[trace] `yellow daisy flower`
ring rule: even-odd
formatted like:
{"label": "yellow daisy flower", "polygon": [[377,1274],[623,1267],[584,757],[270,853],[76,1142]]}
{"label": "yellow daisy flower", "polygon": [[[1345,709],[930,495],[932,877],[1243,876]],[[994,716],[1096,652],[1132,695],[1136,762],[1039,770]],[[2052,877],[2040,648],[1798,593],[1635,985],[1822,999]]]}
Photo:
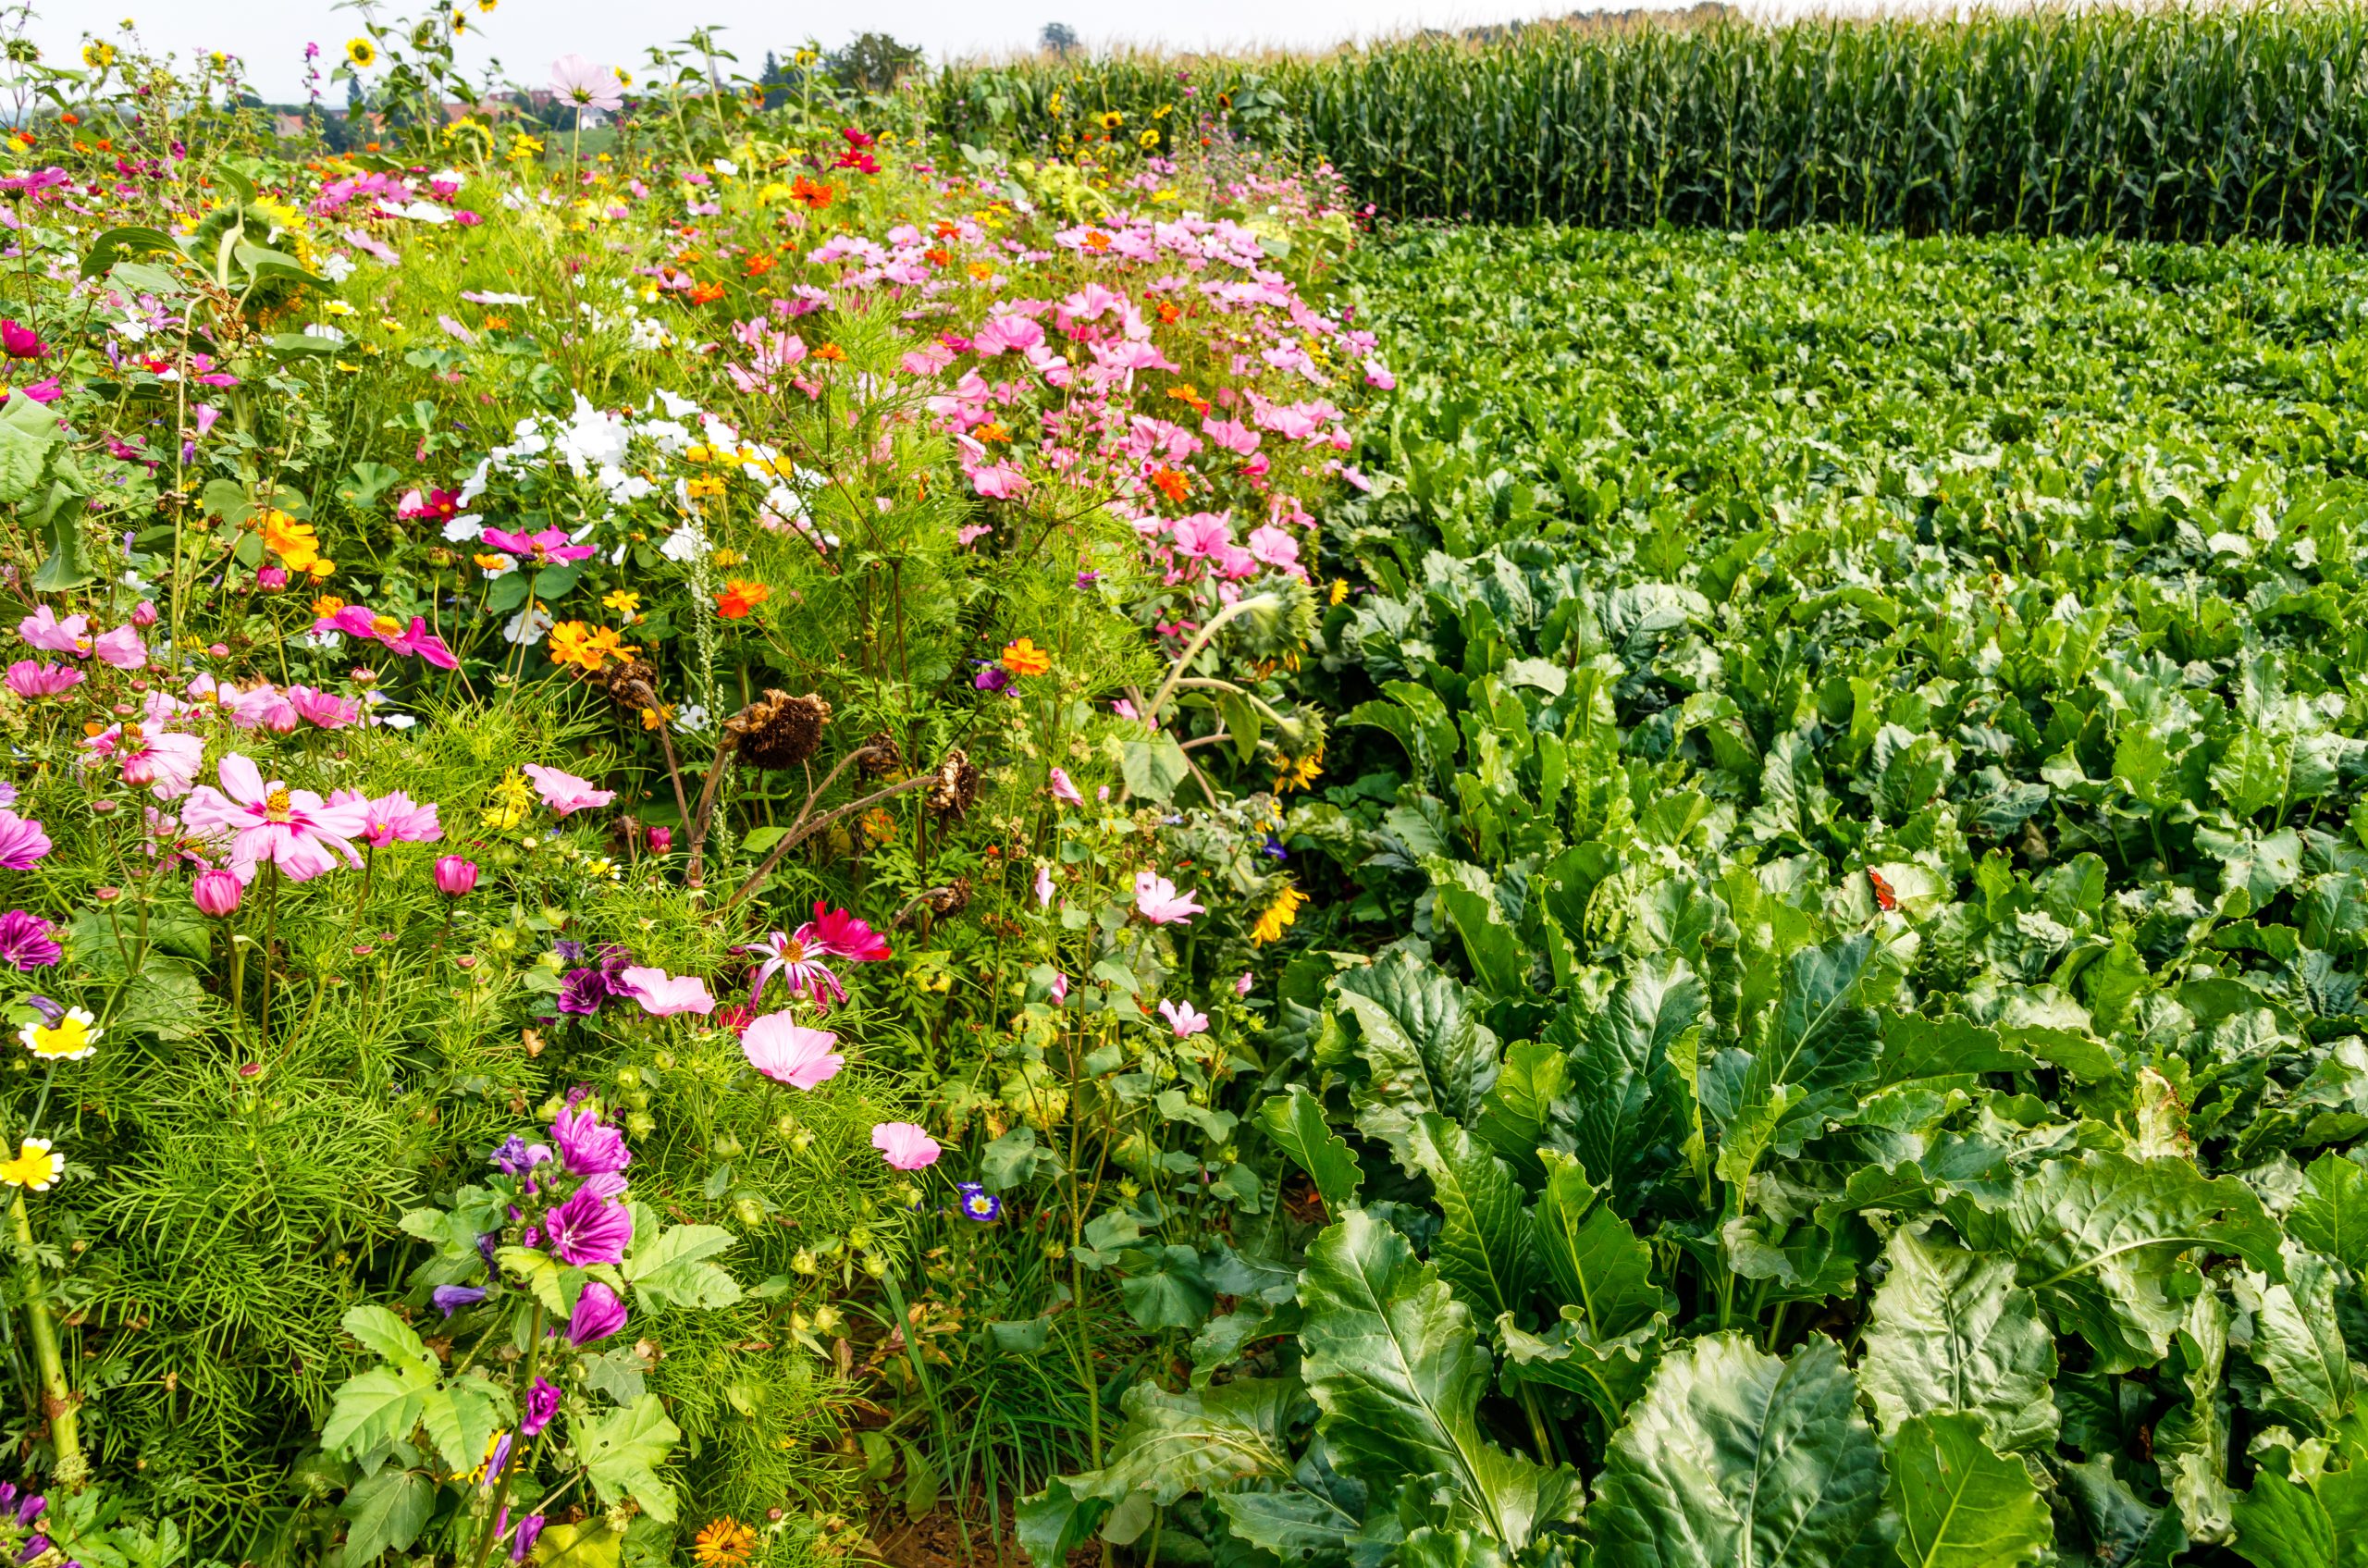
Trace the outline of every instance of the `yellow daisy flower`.
{"label": "yellow daisy flower", "polygon": [[14,1159],[0,1163],[0,1182],[38,1191],[46,1191],[63,1174],[65,1156],[53,1152],[53,1145],[48,1140],[27,1138],[23,1142],[19,1154]]}
{"label": "yellow daisy flower", "polygon": [[81,1007],[68,1008],[56,1024],[28,1024],[19,1032],[19,1040],[35,1057],[54,1061],[81,1060],[92,1056],[105,1031],[97,1027],[94,1016]]}

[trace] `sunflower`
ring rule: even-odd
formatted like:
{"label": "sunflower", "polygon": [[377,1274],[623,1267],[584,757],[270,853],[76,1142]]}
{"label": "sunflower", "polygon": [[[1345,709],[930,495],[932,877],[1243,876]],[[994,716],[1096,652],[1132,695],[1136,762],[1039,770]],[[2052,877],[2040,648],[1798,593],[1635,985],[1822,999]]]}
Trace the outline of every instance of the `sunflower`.
{"label": "sunflower", "polygon": [[1126,120],[1124,115],[1116,110],[1104,112],[1099,117],[1099,123],[1104,130],[1115,130],[1120,129]]}
{"label": "sunflower", "polygon": [[1272,902],[1258,916],[1252,928],[1250,938],[1253,945],[1266,945],[1279,940],[1284,930],[1294,923],[1299,907],[1307,901],[1307,895],[1287,883]]}
{"label": "sunflower", "polygon": [[113,64],[117,55],[114,46],[106,43],[94,41],[84,44],[80,55],[86,66],[92,69],[103,69]]}
{"label": "sunflower", "polygon": [[1323,772],[1321,749],[1314,753],[1299,759],[1278,754],[1275,787],[1279,794],[1294,790],[1308,790]]}
{"label": "sunflower", "polygon": [[376,52],[374,43],[366,37],[356,37],[349,40],[345,45],[345,57],[351,66],[358,69],[367,69],[375,64]]}

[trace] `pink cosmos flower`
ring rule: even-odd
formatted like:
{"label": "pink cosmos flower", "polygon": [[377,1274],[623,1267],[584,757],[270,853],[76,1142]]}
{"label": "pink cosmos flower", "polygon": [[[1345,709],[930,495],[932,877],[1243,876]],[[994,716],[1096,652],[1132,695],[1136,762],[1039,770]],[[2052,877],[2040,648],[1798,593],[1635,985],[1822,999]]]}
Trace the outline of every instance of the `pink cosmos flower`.
{"label": "pink cosmos flower", "polygon": [[127,623],[99,636],[91,644],[90,654],[114,668],[129,671],[142,668],[147,661],[147,648],[133,626]]}
{"label": "pink cosmos flower", "polygon": [[1238,997],[1246,997],[1252,987],[1253,980],[1252,973],[1247,970],[1239,975],[1234,984],[1234,988]]}
{"label": "pink cosmos flower", "polygon": [[703,980],[694,976],[671,977],[661,968],[634,967],[623,969],[620,977],[626,991],[653,1017],[669,1017],[688,1011],[705,1015],[712,1013],[715,1005]]}
{"label": "pink cosmos flower", "polygon": [[30,869],[51,852],[52,845],[40,821],[19,817],[11,809],[0,807],[0,869],[18,870]]}
{"label": "pink cosmos flower", "polygon": [[1084,798],[1064,769],[1054,766],[1049,772],[1050,792],[1056,800],[1068,805],[1082,806]]}
{"label": "pink cosmos flower", "polygon": [[1040,907],[1048,907],[1054,890],[1053,880],[1046,866],[1040,862],[1036,869],[1033,887]]}
{"label": "pink cosmos flower", "polygon": [[1260,433],[1242,422],[1229,419],[1203,419],[1202,428],[1211,442],[1221,449],[1244,456],[1249,456],[1257,451],[1263,438]]}
{"label": "pink cosmos flower", "polygon": [[563,817],[582,809],[604,807],[615,798],[614,791],[594,789],[590,781],[556,769],[529,764],[523,770],[533,783],[543,803],[557,814]]}
{"label": "pink cosmos flower", "polygon": [[751,1004],[760,1001],[770,980],[777,973],[786,974],[790,996],[809,995],[819,1007],[826,1009],[834,1001],[844,1001],[846,993],[836,976],[821,960],[828,951],[809,934],[815,930],[809,922],[794,934],[775,930],[765,939],[739,950],[745,954],[765,956],[753,979],[749,997]]}
{"label": "pink cosmos flower", "polygon": [[751,1020],[741,1036],[744,1056],[762,1075],[799,1090],[810,1091],[835,1075],[844,1065],[845,1056],[832,1048],[838,1043],[834,1033],[799,1026],[786,1011],[767,1014]]}
{"label": "pink cosmos flower", "polygon": [[8,689],[22,698],[32,698],[59,696],[78,685],[85,678],[82,672],[70,666],[41,663],[31,661],[18,661],[8,667],[5,680]]}
{"label": "pink cosmos flower", "polygon": [[438,808],[433,803],[423,805],[413,802],[405,791],[398,790],[377,798],[364,798],[355,792],[341,791],[330,797],[334,805],[360,800],[364,809],[364,823],[358,836],[376,848],[398,842],[427,843],[439,841],[442,836]]}
{"label": "pink cosmos flower", "polygon": [[287,687],[286,697],[290,705],[301,718],[322,729],[334,730],[350,726],[359,719],[360,710],[356,703],[301,684]]}
{"label": "pink cosmos flower", "polygon": [[1155,924],[1183,923],[1192,916],[1205,911],[1190,894],[1178,895],[1171,881],[1145,870],[1135,878],[1136,907],[1145,920]]}
{"label": "pink cosmos flower", "polygon": [[488,528],[481,534],[481,539],[493,549],[536,566],[552,563],[569,564],[586,560],[597,553],[595,547],[570,545],[566,534],[556,528],[546,528],[531,534]]}
{"label": "pink cosmos flower", "polygon": [[1296,539],[1283,530],[1271,525],[1263,525],[1251,534],[1248,540],[1249,551],[1255,559],[1271,566],[1287,570],[1296,570],[1299,565],[1299,548]]}
{"label": "pink cosmos flower", "polygon": [[1207,1016],[1195,1010],[1189,1002],[1180,1004],[1164,999],[1159,1003],[1157,1010],[1161,1017],[1168,1021],[1177,1038],[1182,1039],[1207,1031],[1210,1020]]}
{"label": "pink cosmos flower", "polygon": [[60,621],[49,606],[43,603],[18,623],[18,636],[30,646],[39,650],[69,654],[78,658],[89,658],[88,617],[78,613]]}
{"label": "pink cosmos flower", "polygon": [[221,786],[198,785],[182,809],[183,826],[199,834],[233,834],[228,868],[250,883],[265,859],[270,859],[291,881],[300,883],[332,870],[340,858],[357,870],[363,862],[350,841],[364,826],[363,809],[352,805],[330,806],[313,791],[290,788],[279,780],[265,781],[253,760],[236,753],[222,759],[216,773]]}
{"label": "pink cosmos flower", "polygon": [[1231,541],[1230,525],[1226,517],[1202,512],[1179,519],[1171,525],[1170,531],[1178,551],[1188,557],[1203,558],[1218,555]]}
{"label": "pink cosmos flower", "polygon": [[980,496],[990,499],[1016,500],[1029,489],[1029,482],[1017,467],[1007,463],[978,467],[969,474],[974,488]]}
{"label": "pink cosmos flower", "polygon": [[204,743],[197,735],[155,730],[144,725],[115,726],[86,743],[99,756],[118,759],[124,782],[131,787],[147,787],[159,801],[174,800],[191,792],[202,761]]}
{"label": "pink cosmos flower", "polygon": [[595,65],[579,54],[568,53],[551,62],[549,82],[561,102],[579,108],[587,107],[610,113],[622,107],[623,100],[614,69]]}
{"label": "pink cosmos flower", "polygon": [[871,1131],[871,1142],[892,1168],[907,1171],[922,1169],[934,1164],[942,1153],[941,1146],[918,1125],[906,1122],[888,1122],[876,1125]]}

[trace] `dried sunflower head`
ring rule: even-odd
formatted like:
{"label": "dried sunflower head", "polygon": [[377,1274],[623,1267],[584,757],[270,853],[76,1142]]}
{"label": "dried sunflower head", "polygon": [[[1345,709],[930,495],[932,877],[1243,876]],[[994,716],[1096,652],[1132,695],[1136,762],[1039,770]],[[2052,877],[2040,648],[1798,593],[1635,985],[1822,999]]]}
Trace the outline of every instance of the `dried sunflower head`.
{"label": "dried sunflower head", "polygon": [[932,813],[942,819],[959,819],[966,816],[977,798],[980,782],[980,771],[959,747],[949,750],[939,765],[927,792],[927,805]]}
{"label": "dried sunflower head", "polygon": [[948,884],[930,891],[925,896],[929,907],[938,916],[949,916],[958,913],[969,904],[973,895],[973,885],[968,876],[956,876]]}
{"label": "dried sunflower head", "polygon": [[832,711],[829,702],[813,693],[796,698],[770,688],[762,698],[725,722],[724,730],[736,743],[741,759],[761,770],[784,771],[801,766],[817,749]]}
{"label": "dried sunflower head", "polygon": [[864,740],[862,748],[866,754],[857,764],[859,772],[867,777],[879,778],[901,772],[904,766],[901,751],[893,734],[883,729],[873,732]]}
{"label": "dried sunflower head", "polygon": [[628,657],[588,673],[583,677],[599,688],[621,708],[632,712],[658,706],[657,686],[658,672],[648,661]]}

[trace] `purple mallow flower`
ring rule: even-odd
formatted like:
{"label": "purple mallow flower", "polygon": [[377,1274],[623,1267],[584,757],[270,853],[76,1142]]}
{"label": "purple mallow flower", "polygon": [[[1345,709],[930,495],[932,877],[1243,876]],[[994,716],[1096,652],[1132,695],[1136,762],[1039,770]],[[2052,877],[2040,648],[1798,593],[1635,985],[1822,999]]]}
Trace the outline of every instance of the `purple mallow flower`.
{"label": "purple mallow flower", "polygon": [[58,963],[63,952],[49,920],[22,910],[11,910],[0,915],[0,960],[24,972]]}
{"label": "purple mallow flower", "polygon": [[558,1412],[561,1400],[561,1389],[538,1376],[534,1381],[526,1396],[524,1413],[519,1427],[521,1434],[530,1437],[539,1434]]}
{"label": "purple mallow flower", "polygon": [[431,1294],[433,1303],[448,1320],[460,1311],[482,1303],[486,1298],[487,1291],[481,1288],[454,1285],[445,1285],[435,1288]]}
{"label": "purple mallow flower", "polygon": [[491,1154],[491,1161],[506,1174],[518,1175],[531,1171],[534,1167],[553,1158],[552,1150],[541,1143],[528,1145],[520,1135],[512,1134]]}
{"label": "purple mallow flower", "polygon": [[571,1345],[579,1349],[588,1344],[609,1337],[623,1327],[627,1318],[626,1310],[613,1290],[599,1280],[587,1282],[579,1295],[566,1332]]}
{"label": "purple mallow flower", "polygon": [[596,1264],[620,1263],[632,1238],[633,1222],[623,1204],[581,1189],[546,1216],[550,1252],[567,1266],[579,1267]]}
{"label": "purple mallow flower", "polygon": [[598,1115],[586,1105],[562,1110],[553,1122],[549,1132],[567,1170],[578,1176],[623,1171],[632,1158],[619,1129],[602,1123]]}

